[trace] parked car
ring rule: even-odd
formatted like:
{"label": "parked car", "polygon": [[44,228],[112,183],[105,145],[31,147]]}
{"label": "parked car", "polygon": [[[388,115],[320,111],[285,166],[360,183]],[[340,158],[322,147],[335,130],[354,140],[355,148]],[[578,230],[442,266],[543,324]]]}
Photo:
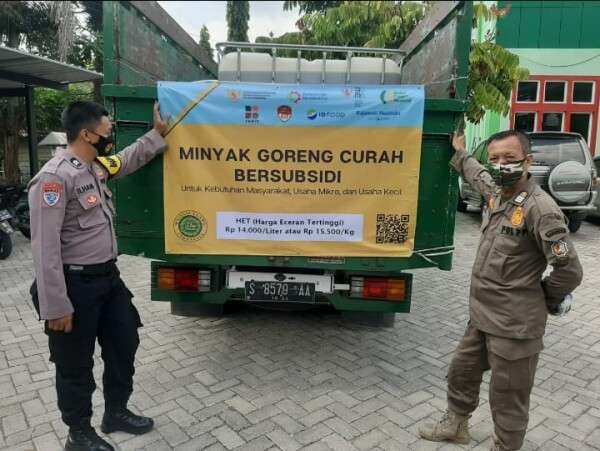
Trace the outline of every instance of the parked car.
{"label": "parked car", "polygon": [[600,155],[594,156],[594,163],[596,170],[597,177],[596,180],[595,189],[596,195],[594,204],[595,208],[588,213],[588,217],[598,220],[600,219]]}
{"label": "parked car", "polygon": [[[580,228],[582,220],[590,213],[597,211],[598,193],[598,170],[593,161],[587,143],[578,133],[556,132],[534,132],[528,134],[531,141],[533,162],[530,172],[538,184],[552,196],[569,220],[569,230],[574,233]],[[482,208],[484,202],[482,196],[463,180],[460,180],[458,210],[466,211],[467,206]],[[486,140],[475,148],[472,154],[480,163],[486,163],[488,158]]]}

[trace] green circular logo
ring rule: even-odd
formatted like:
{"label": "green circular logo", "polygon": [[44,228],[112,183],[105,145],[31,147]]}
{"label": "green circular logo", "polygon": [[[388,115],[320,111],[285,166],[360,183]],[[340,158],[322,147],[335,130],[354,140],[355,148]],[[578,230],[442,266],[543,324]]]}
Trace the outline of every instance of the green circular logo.
{"label": "green circular logo", "polygon": [[176,217],[174,223],[174,228],[177,235],[180,239],[187,241],[193,241],[198,240],[204,236],[206,232],[206,220],[201,214],[195,211],[190,210],[179,213]]}

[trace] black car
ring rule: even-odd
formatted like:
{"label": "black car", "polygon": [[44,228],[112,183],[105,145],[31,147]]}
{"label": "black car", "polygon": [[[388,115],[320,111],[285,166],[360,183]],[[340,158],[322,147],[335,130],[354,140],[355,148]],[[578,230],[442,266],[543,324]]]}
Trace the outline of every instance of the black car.
{"label": "black car", "polygon": [[[596,208],[594,204],[597,193],[595,189],[598,183],[596,168],[585,140],[578,133],[556,132],[535,132],[527,134],[531,140],[533,163],[530,172],[538,184],[552,196],[569,220],[569,231],[574,232],[580,228],[582,220]],[[482,208],[484,202],[482,196],[467,183],[462,178],[459,182],[459,190],[458,211],[466,211],[467,206]],[[486,141],[482,141],[474,150],[472,154],[479,162],[484,163],[488,160]]]}

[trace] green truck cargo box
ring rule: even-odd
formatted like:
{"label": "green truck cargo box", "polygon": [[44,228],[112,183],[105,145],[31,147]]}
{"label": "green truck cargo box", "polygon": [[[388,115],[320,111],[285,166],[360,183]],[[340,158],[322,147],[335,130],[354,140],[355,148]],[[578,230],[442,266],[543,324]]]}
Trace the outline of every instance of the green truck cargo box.
{"label": "green truck cargo box", "polygon": [[[248,275],[262,273],[276,276],[273,283],[289,274],[331,278],[332,293],[316,293],[311,300],[317,305],[330,305],[338,310],[368,317],[368,313],[391,316],[396,312],[410,312],[412,275],[408,270],[432,267],[451,270],[457,190],[456,175],[448,164],[451,153],[450,137],[465,110],[472,15],[472,2],[437,2],[402,46],[402,84],[424,84],[426,94],[420,174],[415,249],[411,257],[346,257],[342,255],[323,258],[292,256],[176,255],[165,254],[162,157],[157,158],[138,172],[113,184],[117,214],[115,224],[121,253],[152,258],[152,300],[171,302],[174,314],[192,314],[199,311],[220,312],[226,302],[249,300],[244,288],[227,284],[232,271]],[[157,96],[156,81],[191,81],[215,79],[218,73],[217,65],[156,2],[104,1],[104,77],[103,94],[116,124],[117,149],[122,149],[151,128],[152,106]],[[284,298],[275,296],[266,300],[287,304]],[[402,296],[386,296],[401,286]]]}

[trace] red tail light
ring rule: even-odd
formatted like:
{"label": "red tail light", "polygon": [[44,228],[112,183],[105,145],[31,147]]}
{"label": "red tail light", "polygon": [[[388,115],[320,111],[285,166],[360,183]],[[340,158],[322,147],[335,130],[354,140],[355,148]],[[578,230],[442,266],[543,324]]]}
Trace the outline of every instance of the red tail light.
{"label": "red tail light", "polygon": [[157,272],[157,288],[162,290],[177,291],[188,291],[203,292],[210,291],[211,281],[211,272],[208,270],[203,270],[195,268],[187,268],[183,267],[179,268],[160,267]]}
{"label": "red tail light", "polygon": [[402,301],[406,299],[406,283],[404,279],[398,278],[352,277],[351,282],[351,297],[360,297],[370,299],[377,299],[398,301]]}
{"label": "red tail light", "polygon": [[198,291],[199,283],[199,275],[198,270],[188,269],[175,269],[175,275],[174,280],[175,286],[177,290],[186,291]]}

